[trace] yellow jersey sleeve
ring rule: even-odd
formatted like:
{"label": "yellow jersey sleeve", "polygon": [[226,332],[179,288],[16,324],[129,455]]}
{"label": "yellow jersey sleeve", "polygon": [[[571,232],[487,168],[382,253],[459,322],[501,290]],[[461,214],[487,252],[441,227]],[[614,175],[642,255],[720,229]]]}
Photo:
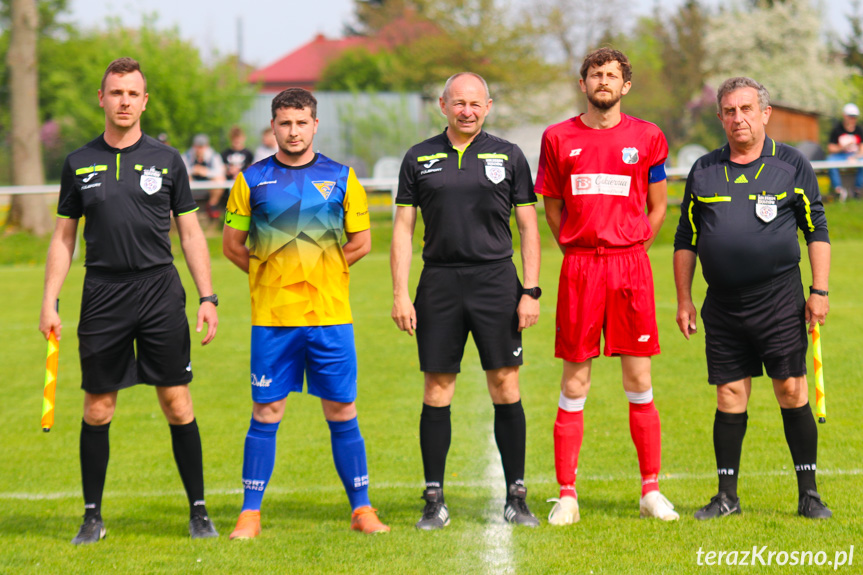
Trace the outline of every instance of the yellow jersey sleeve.
{"label": "yellow jersey sleeve", "polygon": [[240,231],[248,231],[250,226],[251,217],[250,196],[250,190],[242,172],[237,176],[231,189],[226,209],[225,220],[225,224]]}
{"label": "yellow jersey sleeve", "polygon": [[370,222],[367,198],[365,190],[357,178],[353,169],[349,167],[349,172],[344,202],[345,220],[345,230],[348,234],[366,230],[370,228]]}

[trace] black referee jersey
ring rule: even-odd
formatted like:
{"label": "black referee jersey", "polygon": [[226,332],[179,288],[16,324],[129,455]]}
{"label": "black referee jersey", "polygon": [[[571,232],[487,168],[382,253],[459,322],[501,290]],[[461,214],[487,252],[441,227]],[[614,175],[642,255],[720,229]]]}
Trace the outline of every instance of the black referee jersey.
{"label": "black referee jersey", "polygon": [[473,265],[510,259],[513,253],[511,232],[509,224],[512,207],[536,204],[536,198],[529,166],[523,153],[517,145],[481,131],[462,153],[453,147],[444,132],[412,147],[405,156],[401,167],[396,205],[419,207],[425,224],[423,258],[426,265],[451,266]]}
{"label": "black referee jersey", "polygon": [[169,235],[171,213],[182,215],[197,210],[191,193],[186,169],[179,152],[146,135],[130,147],[123,149],[110,148],[102,135],[67,156],[63,169],[57,215],[62,218],[85,219],[84,237],[86,242],[85,267],[107,273],[123,273],[140,271],[171,263],[173,259]]}
{"label": "black referee jersey", "polygon": [[829,242],[827,224],[816,176],[808,160],[796,149],[766,137],[760,158],[749,164],[742,165],[731,162],[729,146],[724,146],[700,158],[692,168],[688,177],[674,244],[675,250],[688,249],[698,253],[704,277],[710,287],[726,290],[757,285],[776,277],[799,265],[800,251],[797,235],[798,228],[802,231],[807,244],[816,241]]}

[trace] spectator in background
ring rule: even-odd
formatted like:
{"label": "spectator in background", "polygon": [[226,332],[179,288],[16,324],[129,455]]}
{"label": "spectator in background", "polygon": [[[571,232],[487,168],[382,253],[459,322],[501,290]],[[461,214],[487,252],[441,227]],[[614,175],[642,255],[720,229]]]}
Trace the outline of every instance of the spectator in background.
{"label": "spectator in background", "polygon": [[[225,168],[221,156],[210,146],[209,137],[205,134],[197,134],[193,140],[192,146],[183,156],[191,181],[206,181],[216,183],[221,183],[225,181]],[[213,220],[221,218],[218,204],[225,189],[221,186],[208,190],[209,195],[207,209],[208,216]]]}
{"label": "spectator in background", "polygon": [[261,144],[255,151],[253,162],[257,162],[276,154],[278,150],[276,139],[271,127],[267,126],[262,132]]}
{"label": "spectator in background", "polygon": [[[863,140],[863,130],[857,123],[860,112],[858,106],[852,103],[847,103],[843,109],[843,119],[838,122],[830,133],[828,145],[828,161],[834,161],[855,160],[863,154],[863,149],[860,144]],[[831,188],[841,202],[848,198],[848,190],[843,187],[838,168],[831,168],[829,172]],[[863,189],[863,166],[856,171],[855,182],[853,192],[854,197],[859,197]]]}
{"label": "spectator in background", "polygon": [[253,153],[245,147],[246,136],[243,130],[240,126],[235,125],[231,129],[229,134],[230,142],[230,147],[224,150],[221,155],[226,171],[226,176],[229,181],[233,181],[239,173],[243,171],[253,163]]}

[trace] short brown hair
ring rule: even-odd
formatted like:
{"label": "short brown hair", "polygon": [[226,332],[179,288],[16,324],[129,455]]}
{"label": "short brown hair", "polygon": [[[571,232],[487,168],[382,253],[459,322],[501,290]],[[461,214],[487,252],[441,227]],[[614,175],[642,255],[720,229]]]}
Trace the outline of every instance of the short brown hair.
{"label": "short brown hair", "polygon": [[240,137],[245,137],[245,133],[242,127],[235,125],[230,128],[229,134],[229,139],[233,140],[234,139]]}
{"label": "short brown hair", "polygon": [[308,107],[310,109],[312,118],[316,119],[317,101],[310,91],[300,88],[288,88],[273,98],[271,108],[272,118],[275,119],[277,111],[282,108],[290,108],[300,110]]}
{"label": "short brown hair", "polygon": [[101,90],[104,91],[107,77],[111,74],[125,75],[136,71],[140,73],[144,81],[144,91],[147,92],[147,82],[146,77],[140,67],[139,63],[134,59],[127,57],[123,57],[113,60],[106,69],[101,82]]}
{"label": "short brown hair", "polygon": [[632,69],[629,61],[625,54],[618,50],[609,47],[605,47],[596,50],[587,55],[584,60],[580,70],[581,78],[585,81],[589,69],[592,67],[600,67],[610,62],[618,62],[622,72],[624,82],[630,82],[632,77]]}

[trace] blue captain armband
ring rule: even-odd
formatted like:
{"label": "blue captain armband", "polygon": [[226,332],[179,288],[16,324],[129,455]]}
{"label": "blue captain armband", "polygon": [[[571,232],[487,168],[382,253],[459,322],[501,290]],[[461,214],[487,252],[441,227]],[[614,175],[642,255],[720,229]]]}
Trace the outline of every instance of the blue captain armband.
{"label": "blue captain armband", "polygon": [[648,175],[648,181],[650,184],[655,183],[662,181],[666,179],[666,173],[664,163],[662,163],[657,165],[650,168]]}

